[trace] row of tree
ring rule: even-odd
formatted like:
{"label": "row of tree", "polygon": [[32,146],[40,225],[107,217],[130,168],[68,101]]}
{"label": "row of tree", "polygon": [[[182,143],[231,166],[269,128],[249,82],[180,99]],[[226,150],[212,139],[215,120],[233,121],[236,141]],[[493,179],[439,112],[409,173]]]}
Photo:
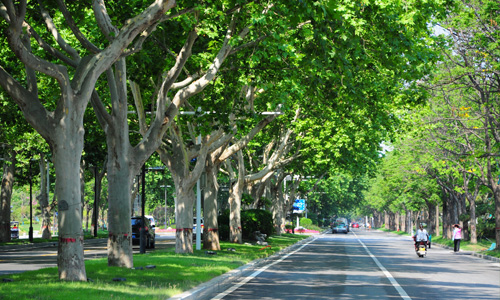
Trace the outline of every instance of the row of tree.
{"label": "row of tree", "polygon": [[[5,208],[12,190],[18,149],[33,149],[24,159],[28,165],[35,157],[43,167],[46,155],[54,163],[59,231],[58,269],[60,279],[86,280],[83,256],[82,216],[82,166],[85,161],[94,168],[97,183],[106,175],[109,231],[107,263],[111,266],[133,267],[130,218],[134,179],[154,151],[171,173],[176,191],[176,252],[192,253],[192,220],[195,184],[202,174],[207,174],[204,192],[205,248],[218,250],[217,213],[218,174],[222,169],[230,176],[230,240],[241,243],[240,207],[243,190],[251,194],[256,206],[265,193],[270,201],[278,232],[283,232],[285,213],[292,206],[282,194],[281,186],[287,175],[302,175],[288,186],[294,190],[305,176],[324,178],[337,173],[364,174],[376,165],[381,141],[390,137],[400,123],[397,108],[412,106],[423,90],[415,80],[425,77],[436,58],[436,50],[429,46],[433,40],[428,23],[441,19],[452,1],[349,1],[272,1],[263,3],[252,1],[186,1],[177,4],[174,0],[91,1],[42,1],[34,2],[2,0],[0,7],[2,38],[0,74],[3,107],[2,128],[4,167],[2,185],[2,232],[6,229],[9,210]],[[21,120],[20,113],[47,143],[49,149],[43,149],[35,134]]]}
{"label": "row of tree", "polygon": [[[426,105],[403,114],[409,125],[408,130],[404,130],[394,144],[394,150],[383,162],[377,177],[372,181],[371,188],[366,197],[381,222],[393,229],[411,230],[419,219],[428,224],[432,234],[440,234],[441,224],[444,231],[442,235],[451,238],[453,224],[460,224],[466,232],[466,237],[476,244],[479,235],[484,236],[487,229],[483,226],[478,234],[477,224],[478,220],[483,224],[494,221],[490,230],[495,237],[498,250],[500,246],[500,169],[499,165],[500,129],[500,56],[499,46],[500,38],[500,6],[498,1],[463,1],[456,12],[450,14],[440,25],[447,33],[438,45],[442,49],[443,59],[437,66],[433,75],[423,82],[429,93]],[[388,219],[382,219],[384,211]]]}

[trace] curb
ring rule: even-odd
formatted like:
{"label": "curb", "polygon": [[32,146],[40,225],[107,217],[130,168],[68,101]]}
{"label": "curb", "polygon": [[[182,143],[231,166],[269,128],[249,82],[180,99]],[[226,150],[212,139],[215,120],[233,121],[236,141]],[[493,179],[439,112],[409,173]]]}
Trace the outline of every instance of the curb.
{"label": "curb", "polygon": [[256,270],[258,268],[270,262],[278,259],[283,255],[288,253],[314,238],[311,236],[281,250],[266,258],[258,259],[238,268],[232,270],[224,274],[214,278],[207,282],[203,283],[192,289],[180,294],[168,298],[168,300],[204,300],[209,299],[215,295],[228,289],[234,282]]}

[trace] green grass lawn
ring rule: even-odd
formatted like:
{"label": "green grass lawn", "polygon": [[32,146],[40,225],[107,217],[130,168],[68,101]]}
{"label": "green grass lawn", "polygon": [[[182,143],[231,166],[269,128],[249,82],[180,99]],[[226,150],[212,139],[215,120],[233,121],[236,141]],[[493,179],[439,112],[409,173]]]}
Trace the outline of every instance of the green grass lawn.
{"label": "green grass lawn", "polygon": [[[86,300],[93,299],[166,299],[174,295],[179,294],[211,279],[259,258],[264,258],[293,244],[308,237],[304,235],[285,234],[281,236],[272,236],[267,239],[271,247],[264,247],[256,245],[234,244],[221,242],[221,250],[214,255],[205,254],[205,250],[196,251],[192,254],[176,254],[173,248],[165,250],[134,255],[134,269],[107,267],[107,258],[86,261],[86,270],[89,282],[67,282],[59,280],[57,268],[49,268],[10,275],[0,276],[0,295],[0,299],[69,299],[73,300],[82,299]],[[13,282],[1,282],[5,278],[13,279]],[[114,278],[125,278],[125,281],[113,281]],[[155,265],[153,269],[145,268],[150,265]],[[232,247],[237,251],[226,251]]]}

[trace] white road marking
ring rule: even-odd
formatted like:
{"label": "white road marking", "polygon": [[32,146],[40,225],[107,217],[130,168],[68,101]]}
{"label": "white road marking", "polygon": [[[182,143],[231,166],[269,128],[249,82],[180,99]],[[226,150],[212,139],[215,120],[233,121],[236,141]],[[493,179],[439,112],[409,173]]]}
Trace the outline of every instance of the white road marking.
{"label": "white road marking", "polygon": [[403,299],[407,300],[411,300],[411,299],[405,291],[399,284],[395,279],[379,261],[370,251],[367,247],[357,236],[354,232],[353,232],[356,237],[361,245],[362,245],[368,254],[374,261],[391,283],[398,292],[402,298]]}
{"label": "white road marking", "polygon": [[272,263],[265,266],[259,269],[250,275],[241,280],[240,282],[234,285],[225,291],[219,294],[210,300],[220,300],[240,287],[244,285],[251,280],[270,267],[281,262],[290,256],[301,250],[306,246],[316,240],[317,238],[312,239],[312,240],[301,246],[297,249],[285,255],[281,258]]}

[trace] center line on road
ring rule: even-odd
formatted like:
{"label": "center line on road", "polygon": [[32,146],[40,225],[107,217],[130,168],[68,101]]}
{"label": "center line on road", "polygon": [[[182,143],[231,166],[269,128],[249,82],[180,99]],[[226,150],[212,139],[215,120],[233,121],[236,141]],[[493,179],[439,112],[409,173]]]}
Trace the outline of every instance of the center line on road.
{"label": "center line on road", "polygon": [[411,300],[411,299],[405,291],[388,271],[379,261],[370,251],[366,245],[360,240],[354,232],[353,232],[356,237],[361,245],[362,245],[368,254],[375,262],[394,287],[398,292],[402,298],[407,300]]}
{"label": "center line on road", "polygon": [[290,256],[294,254],[302,249],[309,244],[315,241],[318,238],[315,238],[310,241],[304,244],[297,249],[285,255],[281,258],[272,263],[265,266],[259,269],[250,275],[241,280],[240,282],[234,285],[225,291],[219,294],[210,300],[220,300],[224,297],[231,293],[251,280],[270,267],[276,264],[281,262]]}

